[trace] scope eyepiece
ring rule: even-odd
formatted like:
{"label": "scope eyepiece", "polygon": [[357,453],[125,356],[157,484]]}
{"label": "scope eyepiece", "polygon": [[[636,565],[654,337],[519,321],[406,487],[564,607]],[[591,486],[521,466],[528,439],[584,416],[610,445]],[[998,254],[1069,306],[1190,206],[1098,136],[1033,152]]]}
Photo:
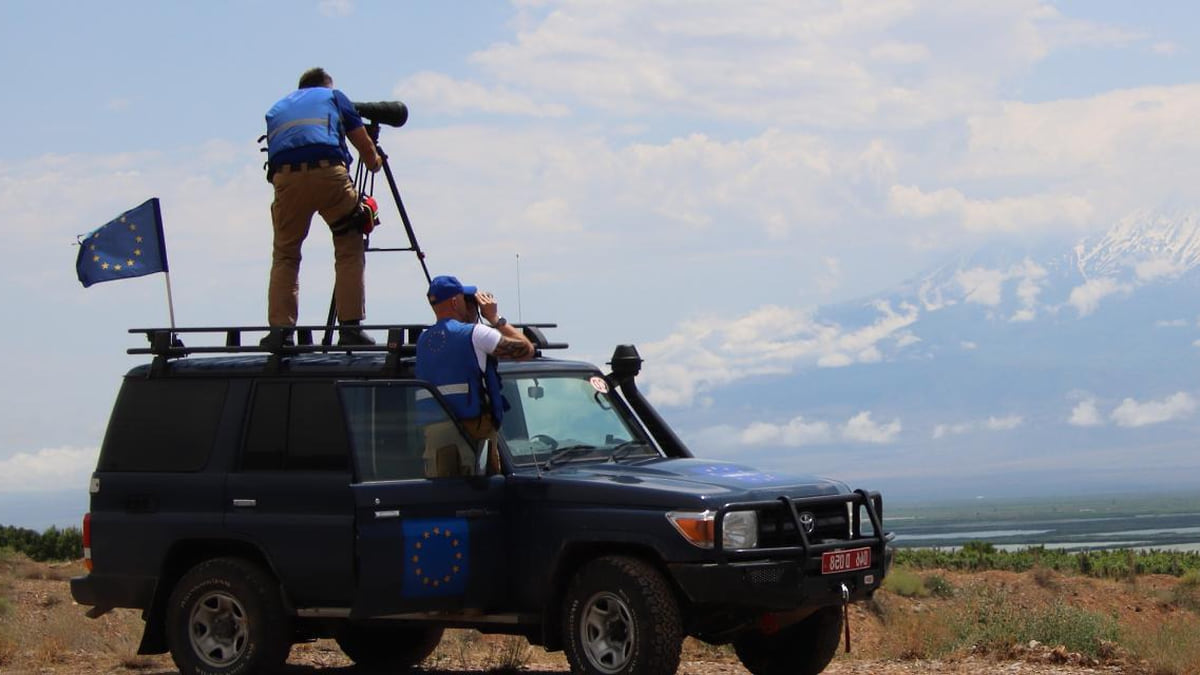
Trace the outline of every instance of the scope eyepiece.
{"label": "scope eyepiece", "polygon": [[408,114],[406,105],[399,101],[381,101],[379,102],[354,102],[353,104],[360,116],[368,119],[372,122],[388,126],[399,127],[404,125],[407,120]]}

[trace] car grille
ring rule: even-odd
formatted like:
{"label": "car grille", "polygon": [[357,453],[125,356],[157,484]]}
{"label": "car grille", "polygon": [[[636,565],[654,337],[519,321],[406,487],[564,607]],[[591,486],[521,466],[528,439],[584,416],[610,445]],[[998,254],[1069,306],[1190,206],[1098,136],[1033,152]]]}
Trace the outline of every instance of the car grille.
{"label": "car grille", "polygon": [[[796,546],[803,542],[796,530],[796,522],[788,508],[782,503],[777,507],[759,510],[759,548]],[[836,540],[843,540],[850,537],[849,513],[844,502],[816,509],[797,507],[799,514],[811,513],[813,517],[813,532],[807,533],[809,543],[813,544]]]}

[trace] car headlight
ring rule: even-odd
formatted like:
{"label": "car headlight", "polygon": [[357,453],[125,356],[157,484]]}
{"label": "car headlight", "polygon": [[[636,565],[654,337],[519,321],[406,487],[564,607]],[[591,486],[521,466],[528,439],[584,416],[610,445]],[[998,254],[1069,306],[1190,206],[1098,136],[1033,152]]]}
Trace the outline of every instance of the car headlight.
{"label": "car headlight", "polygon": [[741,549],[754,548],[758,542],[758,520],[756,511],[731,511],[726,513],[723,520],[722,539],[723,549]]}
{"label": "car headlight", "polygon": [[[708,549],[713,548],[716,512],[707,510],[702,512],[679,511],[666,513],[667,517],[672,524],[689,542],[698,547]],[[756,511],[730,511],[724,515],[722,533],[722,545],[724,549],[741,549],[752,548],[757,545],[758,520]]]}

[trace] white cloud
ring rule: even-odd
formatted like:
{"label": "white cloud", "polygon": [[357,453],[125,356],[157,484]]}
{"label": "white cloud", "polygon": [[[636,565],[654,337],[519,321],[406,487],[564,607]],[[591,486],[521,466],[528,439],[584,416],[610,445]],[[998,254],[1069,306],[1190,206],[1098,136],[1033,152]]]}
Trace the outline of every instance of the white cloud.
{"label": "white cloud", "polygon": [[885,444],[893,442],[903,428],[898,418],[886,423],[877,423],[871,419],[871,412],[863,411],[850,418],[841,429],[841,435],[845,440],[868,443]]}
{"label": "white cloud", "polygon": [[1097,426],[1103,424],[1103,417],[1098,409],[1094,399],[1089,398],[1078,402],[1072,410],[1067,422],[1074,426]]}
{"label": "white cloud", "polygon": [[1018,415],[1009,415],[1004,417],[998,417],[992,416],[985,420],[983,424],[984,428],[991,431],[1005,431],[1014,429],[1020,427],[1024,422],[1023,417]]}
{"label": "white cloud", "polygon": [[957,435],[966,433],[975,427],[972,423],[960,423],[958,424],[939,424],[935,425],[932,435],[933,439],[938,439],[953,435]]}
{"label": "white cloud", "polygon": [[906,304],[896,308],[885,302],[874,302],[876,317],[873,323],[849,330],[835,323],[818,320],[809,312],[768,305],[726,322],[707,319],[683,322],[673,334],[658,342],[647,344],[641,352],[656,363],[653,374],[648,373],[648,396],[658,405],[690,405],[698,394],[743,378],[767,374],[782,374],[804,365],[831,368],[885,360],[897,336],[918,319],[920,309]]}
{"label": "white cloud", "polygon": [[500,86],[489,87],[473,82],[456,80],[439,73],[424,71],[410,76],[395,87],[392,93],[401,99],[419,106],[422,110],[454,114],[471,111],[546,118],[564,117],[571,111],[563,104],[539,104],[528,96]]}
{"label": "white cloud", "polygon": [[71,488],[86,489],[91,474],[96,464],[98,448],[89,448],[60,447],[29,452],[20,452],[0,461],[0,490],[15,492],[58,490]]}
{"label": "white cloud", "polygon": [[998,270],[991,270],[979,267],[958,271],[955,276],[956,281],[962,289],[965,295],[965,301],[990,306],[995,306],[1000,304],[1002,297],[1002,286],[1005,279],[1004,273]]}
{"label": "white cloud", "polygon": [[960,348],[966,351],[974,350],[978,348],[978,344],[976,342],[963,340],[964,341],[960,341]]}
{"label": "white cloud", "polygon": [[1164,55],[1172,55],[1178,53],[1180,50],[1179,46],[1175,43],[1170,41],[1159,41],[1151,45],[1151,49],[1154,53]]}
{"label": "white cloud", "polygon": [[354,12],[354,4],[353,0],[321,0],[318,4],[318,8],[322,15],[334,17],[341,16],[347,16]]}
{"label": "white cloud", "polygon": [[1010,415],[1002,417],[990,416],[986,419],[977,421],[968,421],[951,424],[936,424],[931,436],[934,440],[954,435],[959,435],[977,431],[1006,431],[1014,429],[1025,423],[1023,417],[1018,415]]}
{"label": "white cloud", "polygon": [[1097,309],[1102,299],[1115,294],[1126,294],[1132,291],[1132,287],[1110,278],[1101,278],[1097,279],[1090,279],[1083,284],[1072,289],[1069,296],[1068,301],[1077,311],[1080,317],[1089,315]]}
{"label": "white cloud", "polygon": [[680,113],[769,124],[818,125],[842,128],[923,126],[983,108],[995,96],[996,82],[1009,80],[1054,50],[1081,45],[1123,45],[1138,37],[1125,31],[1066,16],[1042,4],[1026,1],[991,5],[924,2],[891,2],[838,4],[778,2],[690,4],[684,13],[675,2],[616,2],[599,11],[588,3],[522,3],[515,36],[472,55],[475,66],[512,86],[578,100],[621,116],[651,111],[671,117]]}
{"label": "white cloud", "polygon": [[828,442],[833,437],[829,424],[825,422],[811,422],[799,415],[781,426],[763,422],[754,422],[739,434],[739,440],[743,443],[753,445],[779,445],[794,447]]}
{"label": "white cloud", "polygon": [[1186,266],[1178,261],[1162,258],[1138,262],[1135,266],[1135,274],[1140,281],[1150,281],[1161,278],[1169,278],[1178,276],[1187,270]]}
{"label": "white cloud", "polygon": [[1182,319],[1173,319],[1169,320],[1158,320],[1153,325],[1157,328],[1186,327],[1190,325],[1189,321]]}
{"label": "white cloud", "polygon": [[1111,419],[1121,427],[1139,427],[1188,417],[1195,411],[1197,403],[1193,397],[1185,392],[1179,392],[1160,400],[1153,400],[1142,403],[1127,397],[1111,412]]}
{"label": "white cloud", "polygon": [[1065,225],[1080,228],[1091,224],[1095,209],[1086,197],[1067,194],[1047,194],[991,199],[970,199],[957,189],[945,188],[927,192],[916,186],[894,185],[887,196],[890,213],[906,217],[924,219],[942,216],[950,216],[968,232],[1015,232],[1044,230],[1047,226],[1061,227]]}

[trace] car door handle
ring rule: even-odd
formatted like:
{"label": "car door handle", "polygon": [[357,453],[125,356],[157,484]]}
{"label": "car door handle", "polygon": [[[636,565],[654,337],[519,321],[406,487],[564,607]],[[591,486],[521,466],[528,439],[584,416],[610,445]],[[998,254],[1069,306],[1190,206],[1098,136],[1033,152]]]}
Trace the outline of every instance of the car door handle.
{"label": "car door handle", "polygon": [[382,510],[373,512],[376,519],[381,519],[400,518],[400,510]]}
{"label": "car door handle", "polygon": [[256,507],[257,503],[255,499],[233,499],[232,502],[233,507],[248,508]]}
{"label": "car door handle", "polygon": [[480,518],[495,515],[499,512],[492,509],[484,508],[476,508],[472,509],[463,509],[455,512],[456,517],[461,518]]}

